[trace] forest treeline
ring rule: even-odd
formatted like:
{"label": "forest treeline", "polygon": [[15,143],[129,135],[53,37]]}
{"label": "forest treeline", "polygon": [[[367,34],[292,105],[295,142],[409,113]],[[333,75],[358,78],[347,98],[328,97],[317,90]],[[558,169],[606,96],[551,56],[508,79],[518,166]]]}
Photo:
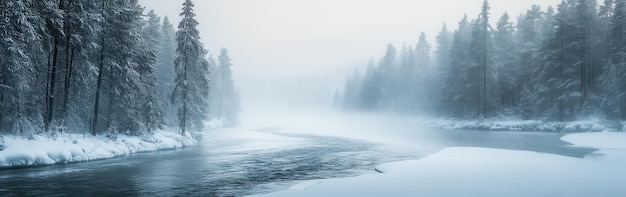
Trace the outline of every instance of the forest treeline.
{"label": "forest treeline", "polygon": [[182,20],[176,29],[166,16],[162,19],[152,11],[146,13],[137,0],[1,0],[0,8],[0,134],[25,134],[46,132],[89,132],[94,135],[123,133],[138,135],[167,126],[194,133],[201,131],[206,120],[219,118],[231,123],[236,123],[239,109],[239,98],[233,83],[231,70],[232,62],[226,49],[222,49],[217,60],[209,55],[200,39],[192,1],[185,0],[181,14]]}
{"label": "forest treeline", "polygon": [[482,11],[473,19],[466,16],[458,22],[458,29],[451,31],[444,25],[436,38],[436,50],[431,54],[431,46],[423,32],[415,46],[403,46],[399,49],[389,44],[386,53],[377,63],[371,60],[365,73],[356,72],[347,80],[344,93],[336,93],[337,101],[346,110],[390,110],[406,113],[419,113],[450,118],[469,119],[478,119],[512,117],[523,119],[538,119],[552,121],[569,121],[591,117],[626,120],[626,0],[605,0],[600,4],[595,0],[565,0],[555,8],[551,7],[543,9],[535,5],[517,17],[516,22],[506,13],[494,20],[490,13],[490,3],[485,0],[482,5]]}

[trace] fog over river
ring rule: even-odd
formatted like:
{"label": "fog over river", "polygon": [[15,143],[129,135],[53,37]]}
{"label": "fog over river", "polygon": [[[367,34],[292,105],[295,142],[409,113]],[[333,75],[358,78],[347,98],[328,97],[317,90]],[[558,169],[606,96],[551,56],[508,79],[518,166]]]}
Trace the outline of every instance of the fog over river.
{"label": "fog over river", "polygon": [[448,130],[415,127],[407,119],[375,115],[337,114],[313,116],[293,115],[288,117],[268,116],[258,122],[250,121],[238,128],[219,129],[208,131],[200,145],[186,148],[139,154],[98,161],[2,171],[0,175],[0,195],[5,196],[15,195],[48,196],[71,194],[118,196],[138,195],[147,196],[201,195],[206,196],[237,196],[271,192],[285,189],[304,180],[354,176],[375,172],[374,167],[387,162],[421,158],[447,147],[458,146],[468,146],[537,151],[575,157],[582,157],[594,149],[573,148],[558,139],[563,135],[558,133],[531,132]]}

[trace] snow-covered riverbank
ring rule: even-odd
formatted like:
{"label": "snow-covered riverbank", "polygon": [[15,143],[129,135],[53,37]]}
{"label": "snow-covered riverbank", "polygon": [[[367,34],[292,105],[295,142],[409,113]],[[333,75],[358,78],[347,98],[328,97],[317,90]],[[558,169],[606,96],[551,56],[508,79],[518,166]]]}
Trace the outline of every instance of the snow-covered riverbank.
{"label": "snow-covered riverbank", "polygon": [[617,121],[592,120],[563,122],[549,122],[537,120],[495,120],[475,121],[440,119],[423,119],[414,121],[416,124],[424,127],[450,129],[475,130],[494,130],[523,131],[536,131],[559,132],[598,132],[606,130],[611,131],[624,131],[623,122]]}
{"label": "snow-covered riverbank", "polygon": [[626,133],[616,132],[595,132],[593,133],[577,133],[564,136],[562,140],[578,146],[595,147],[598,151],[582,159],[535,152],[466,147],[458,147],[448,148],[422,159],[389,163],[378,166],[376,169],[385,173],[372,174],[349,178],[307,181],[293,187],[289,190],[258,196],[448,196],[584,196],[626,196],[623,185],[626,181],[626,142]]}
{"label": "snow-covered riverbank", "polygon": [[86,134],[74,134],[62,133],[52,137],[45,134],[37,135],[33,135],[31,140],[21,136],[3,136],[3,142],[0,140],[0,169],[7,168],[46,165],[103,159],[143,152],[153,151],[165,149],[172,149],[194,145],[198,143],[195,139],[188,135],[184,136],[173,132],[162,130],[157,130],[152,134],[141,136],[128,136],[120,134],[115,140],[104,136],[93,136]]}

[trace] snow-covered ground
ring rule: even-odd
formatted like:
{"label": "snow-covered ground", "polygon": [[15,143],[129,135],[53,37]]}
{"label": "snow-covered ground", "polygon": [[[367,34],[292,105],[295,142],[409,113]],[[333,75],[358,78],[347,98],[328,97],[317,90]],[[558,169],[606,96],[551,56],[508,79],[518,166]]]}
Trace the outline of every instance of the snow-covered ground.
{"label": "snow-covered ground", "polygon": [[598,132],[606,130],[613,131],[624,131],[623,128],[624,123],[619,121],[590,120],[565,122],[549,122],[537,120],[495,120],[473,121],[442,119],[422,119],[414,121],[414,122],[422,126],[427,127],[449,129],[481,130],[497,130],[520,131],[537,131],[560,132]]}
{"label": "snow-covered ground", "polygon": [[115,140],[105,136],[93,136],[86,134],[74,134],[62,133],[52,137],[45,134],[37,135],[33,135],[33,139],[29,140],[21,136],[3,136],[4,142],[0,141],[0,169],[4,168],[47,165],[62,163],[78,162],[109,158],[143,152],[165,149],[173,149],[197,144],[196,140],[188,135],[184,136],[173,132],[162,130],[157,130],[153,134],[141,136],[128,136],[120,134]]}
{"label": "snow-covered ground", "polygon": [[292,187],[288,190],[259,196],[423,196],[479,196],[483,197],[518,196],[588,196],[621,197],[626,196],[624,185],[626,181],[626,133],[608,132],[596,132],[592,133],[577,133],[564,136],[562,140],[580,146],[600,148],[597,152],[582,159],[534,152],[467,147],[458,147],[448,148],[422,159],[389,163],[378,166],[376,169],[384,173],[371,174],[350,178],[307,181]]}

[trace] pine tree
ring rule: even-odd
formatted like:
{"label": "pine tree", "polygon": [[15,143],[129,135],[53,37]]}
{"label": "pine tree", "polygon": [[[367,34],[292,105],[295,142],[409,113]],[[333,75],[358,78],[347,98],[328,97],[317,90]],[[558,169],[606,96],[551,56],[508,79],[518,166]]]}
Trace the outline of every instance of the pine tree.
{"label": "pine tree", "polygon": [[535,108],[539,116],[544,117],[548,119],[562,121],[573,120],[577,112],[581,111],[581,106],[583,99],[582,88],[583,84],[579,77],[583,76],[580,68],[584,67],[580,61],[580,45],[576,44],[577,40],[576,26],[573,22],[573,17],[576,16],[575,1],[568,1],[560,4],[558,8],[558,13],[555,17],[556,23],[555,22],[556,29],[553,36],[543,42],[539,54],[543,54],[540,61],[542,65],[533,73],[537,73],[537,82],[534,86]]}
{"label": "pine tree", "polygon": [[367,110],[374,110],[378,108],[382,92],[381,93],[382,80],[380,75],[374,63],[373,59],[369,61],[366,72],[363,78],[362,83],[359,94],[360,102],[360,109]]}
{"label": "pine tree", "polygon": [[0,7],[3,8],[0,14],[0,65],[2,65],[0,69],[0,133],[4,133],[15,132],[25,134],[25,131],[29,133],[38,128],[38,123],[41,120],[39,111],[35,108],[31,107],[33,102],[37,102],[29,95],[35,95],[32,90],[35,85],[36,67],[33,56],[28,49],[40,47],[36,45],[32,46],[32,43],[38,43],[40,40],[36,32],[36,27],[33,20],[35,13],[31,8],[33,2],[29,0],[10,0],[0,2]]}
{"label": "pine tree", "polygon": [[[478,53],[477,64],[481,67],[482,71],[482,112],[483,119],[486,119],[488,114],[488,100],[489,98],[487,94],[488,81],[487,78],[489,78],[488,73],[493,71],[488,71],[491,63],[490,58],[491,55],[489,51],[490,50],[489,45],[492,45],[490,38],[491,37],[490,32],[489,18],[490,16],[490,6],[487,0],[484,0],[482,7],[482,10],[476,23],[475,31],[473,35],[473,40],[477,42],[473,47],[473,49],[476,49]],[[481,100],[479,95],[479,100]]]}
{"label": "pine tree", "polygon": [[183,6],[181,15],[183,18],[179,25],[176,38],[178,45],[176,52],[177,56],[175,61],[176,77],[174,90],[172,96],[172,101],[181,105],[178,113],[180,133],[184,135],[186,131],[200,132],[203,128],[203,121],[207,119],[208,109],[208,93],[209,89],[208,68],[208,64],[204,58],[206,52],[201,42],[197,28],[198,23],[195,19],[195,14],[193,9],[194,5],[191,0],[186,0]]}
{"label": "pine tree", "polygon": [[518,62],[516,52],[517,54],[517,44],[515,40],[515,30],[507,12],[504,13],[497,23],[497,27],[494,36],[494,68],[498,74],[498,82],[500,89],[499,93],[500,97],[499,103],[503,108],[503,113],[505,109],[510,109],[516,106],[521,89],[520,84],[524,83],[518,79],[521,72],[521,67],[517,65]]}
{"label": "pine tree", "polygon": [[353,74],[346,82],[343,95],[343,104],[342,102],[343,109],[348,110],[358,110],[361,105],[361,99],[360,95],[362,82],[361,75],[358,70],[353,73]]}
{"label": "pine tree", "polygon": [[[552,28],[554,21],[543,21],[542,18],[543,13],[538,5],[532,5],[531,8],[518,18],[516,35],[519,46],[519,50],[516,54],[518,60],[519,74],[518,78],[520,82],[519,86],[520,96],[520,105],[528,104],[534,101],[533,87],[536,86],[538,70],[540,66],[539,61],[539,55],[540,42],[545,38],[549,38],[553,36],[553,32],[542,34],[544,27],[543,22],[547,28]],[[528,114],[527,118],[533,115],[533,108],[530,106],[523,107],[522,105],[521,110]]]}
{"label": "pine tree", "polygon": [[[102,118],[107,121],[103,128],[113,134],[118,131],[129,132],[136,135],[145,121],[142,115],[139,115],[139,109],[144,107],[138,103],[144,102],[146,92],[141,76],[147,72],[146,66],[153,63],[154,55],[145,49],[144,41],[141,32],[143,25],[142,17],[143,9],[139,4],[137,0],[114,0],[116,1],[103,2],[102,12],[104,19],[102,23],[100,61],[98,79],[96,90],[96,102],[94,102],[94,112],[92,128],[92,134],[95,135],[98,129],[98,119]],[[105,115],[101,117],[98,110],[101,103],[101,96],[105,99],[107,110]],[[103,82],[105,82],[107,89],[103,89]],[[104,98],[101,94],[104,92],[108,93]],[[106,81],[101,80],[106,77]]]}
{"label": "pine tree", "polygon": [[610,119],[626,119],[626,88],[622,85],[626,83],[623,76],[626,74],[626,0],[615,0],[615,7],[613,11],[610,32],[610,49],[607,64],[601,80],[601,84],[604,88],[605,96],[602,103],[602,107],[604,110],[604,114]]}
{"label": "pine tree", "polygon": [[598,57],[602,57],[598,54],[600,48],[598,47],[599,41],[597,33],[603,31],[596,31],[601,28],[597,13],[597,1],[585,0],[578,0],[576,4],[576,16],[574,16],[573,24],[575,28],[576,37],[575,42],[581,46],[578,49],[578,54],[580,66],[580,73],[581,89],[580,91],[582,95],[581,105],[584,105],[580,112],[582,114],[586,114],[592,112],[590,108],[595,108],[597,104],[597,101],[595,97],[597,94],[597,78],[602,72],[602,66]]}
{"label": "pine tree", "polygon": [[212,54],[208,54],[207,61],[209,65],[209,77],[210,81],[209,92],[210,97],[209,102],[209,107],[210,117],[213,118],[218,119],[218,117],[221,117],[220,111],[221,105],[220,107],[220,102],[222,98],[222,91],[221,93],[222,87],[221,72],[219,66],[216,59],[214,58]]}
{"label": "pine tree", "polygon": [[62,1],[46,0],[36,1],[35,2],[34,6],[38,13],[44,21],[42,21],[42,27],[46,28],[40,33],[44,40],[50,40],[48,48],[48,66],[46,88],[46,108],[44,118],[45,131],[48,131],[53,123],[56,109],[57,109],[57,105],[56,100],[58,92],[59,75],[61,59],[61,54],[62,47],[65,43],[65,38],[67,37],[64,25],[65,18],[64,4]]}
{"label": "pine tree", "polygon": [[466,15],[464,18],[459,23],[459,27],[454,33],[450,53],[450,60],[449,65],[445,71],[448,77],[444,78],[446,85],[442,87],[444,91],[442,99],[448,104],[442,106],[447,106],[448,109],[442,109],[448,112],[452,117],[461,118],[466,117],[466,111],[470,111],[469,104],[474,97],[468,95],[472,93],[466,86],[467,85],[465,80],[464,73],[467,73],[466,69],[470,59],[469,57],[471,32],[470,24]]}
{"label": "pine tree", "polygon": [[[435,65],[437,65],[436,74],[438,80],[436,80],[434,86],[439,87],[447,87],[452,80],[448,79],[451,77],[449,72],[452,66],[450,61],[451,57],[452,38],[452,34],[450,33],[446,24],[445,23],[436,38],[437,44],[437,49],[435,55]],[[447,110],[443,107],[451,103],[449,95],[447,95],[448,91],[444,88],[435,88],[433,93],[434,93],[437,101],[436,112],[445,114]]]}
{"label": "pine tree", "polygon": [[222,48],[218,57],[219,65],[219,71],[220,75],[219,80],[220,87],[220,92],[218,112],[218,120],[223,116],[226,120],[228,125],[233,125],[237,123],[240,109],[239,99],[239,95],[235,90],[234,83],[232,77],[232,65],[231,58],[229,57],[227,49]]}
{"label": "pine tree", "polygon": [[101,18],[96,9],[97,2],[89,0],[65,0],[66,4],[65,7],[66,13],[64,29],[66,35],[64,53],[64,81],[62,90],[63,94],[63,104],[60,115],[61,121],[61,128],[67,131],[72,129],[81,130],[86,127],[89,121],[87,111],[89,104],[92,100],[90,96],[75,96],[78,95],[90,95],[90,83],[93,77],[94,64],[92,57],[94,46],[97,46],[97,36],[98,20]]}
{"label": "pine tree", "polygon": [[418,103],[416,98],[418,94],[417,86],[420,84],[415,83],[418,78],[416,74],[418,74],[415,61],[415,53],[412,47],[404,45],[402,48],[400,55],[400,64],[398,82],[397,90],[396,88],[398,100],[394,109],[403,112],[410,112],[416,109],[418,107],[415,107]]}
{"label": "pine tree", "polygon": [[378,106],[383,108],[392,107],[395,102],[397,102],[397,84],[395,79],[397,79],[399,74],[396,63],[397,55],[397,50],[392,44],[388,44],[386,52],[384,57],[380,60],[376,69],[375,74],[379,76],[380,84],[381,82],[380,91],[380,95],[379,99]]}
{"label": "pine tree", "polygon": [[140,76],[140,80],[142,92],[141,98],[144,102],[139,114],[143,116],[143,124],[149,132],[160,127],[164,124],[164,119],[163,108],[159,99],[156,84],[157,77],[155,68],[156,64],[156,54],[159,49],[159,43],[161,39],[161,34],[160,18],[156,16],[156,15],[152,9],[148,14],[146,23],[142,31],[142,37],[144,41],[138,50],[140,52],[136,58],[139,65],[137,69]]}
{"label": "pine tree", "polygon": [[170,22],[168,17],[164,17],[161,27],[159,45],[157,53],[157,63],[156,67],[157,79],[157,88],[160,98],[159,104],[164,107],[164,111],[168,125],[175,125],[176,115],[176,110],[174,105],[169,102],[169,96],[174,86],[173,84],[175,80],[175,68],[174,64],[176,52],[176,31]]}
{"label": "pine tree", "polygon": [[432,85],[431,81],[436,80],[431,72],[432,68],[432,61],[430,56],[431,52],[431,45],[427,40],[425,32],[421,32],[415,50],[415,60],[416,68],[412,74],[414,79],[412,83],[416,86],[411,97],[412,102],[416,102],[418,109],[414,109],[424,111],[427,106],[431,106],[433,104],[431,100],[432,98],[432,94],[426,94],[433,91],[429,88],[433,86]]}

